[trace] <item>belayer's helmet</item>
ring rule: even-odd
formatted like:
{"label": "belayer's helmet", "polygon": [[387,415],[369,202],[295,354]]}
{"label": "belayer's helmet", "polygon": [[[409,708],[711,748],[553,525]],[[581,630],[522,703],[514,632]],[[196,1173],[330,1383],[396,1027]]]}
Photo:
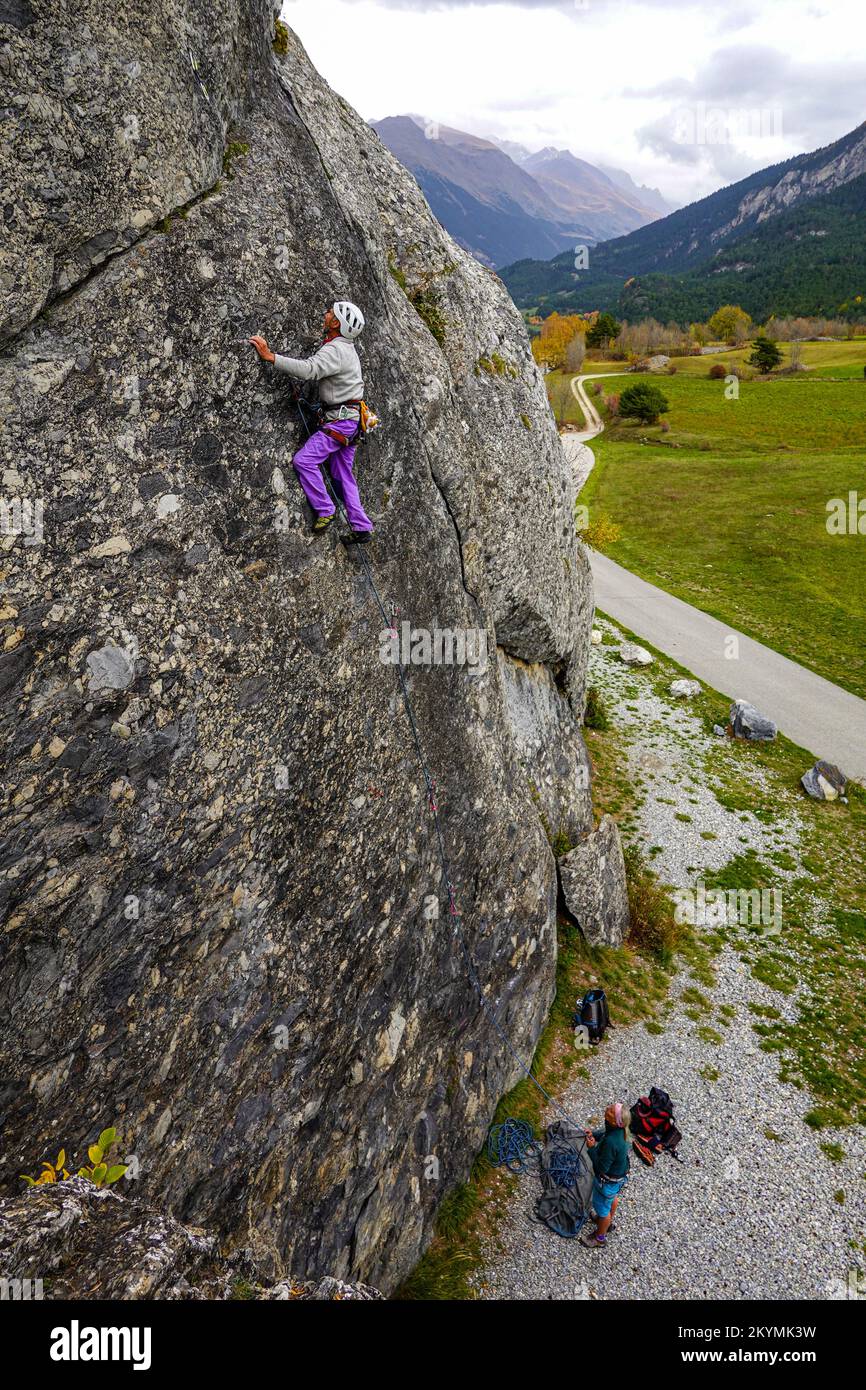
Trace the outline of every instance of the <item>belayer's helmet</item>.
{"label": "belayer's helmet", "polygon": [[333,311],[340,324],[340,334],[347,339],[353,339],[358,337],[364,329],[365,321],[363,314],[357,306],[347,301],[339,301],[333,304]]}

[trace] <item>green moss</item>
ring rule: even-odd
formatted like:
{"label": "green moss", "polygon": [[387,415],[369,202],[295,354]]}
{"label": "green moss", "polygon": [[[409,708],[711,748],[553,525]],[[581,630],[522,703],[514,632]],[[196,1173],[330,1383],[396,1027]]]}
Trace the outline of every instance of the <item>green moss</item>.
{"label": "green moss", "polygon": [[708,1064],[704,1064],[699,1070],[699,1075],[705,1080],[709,1082],[714,1082],[719,1079],[721,1074],[718,1069]]}
{"label": "green moss", "polygon": [[439,345],[444,348],[447,324],[439,303],[438,295],[432,289],[419,287],[409,292],[407,297]]}
{"label": "green moss", "polygon": [[489,357],[483,356],[478,359],[475,370],[477,375],[482,371],[488,374],[515,379],[519,374],[517,368],[509,362],[498,352],[494,352]]}
{"label": "green moss", "polygon": [[530,431],[533,427],[532,422],[529,416],[524,413],[520,417],[521,422],[526,429]]}
{"label": "green moss", "polygon": [[389,254],[388,260],[389,270],[392,277],[399,286],[408,297],[408,293],[407,280],[405,274],[397,264],[393,254]]}
{"label": "green moss", "polygon": [[224,151],[222,165],[224,174],[229,178],[234,178],[233,165],[234,160],[245,157],[249,152],[249,144],[245,142],[236,140],[232,140],[227,145]]}
{"label": "green moss", "polygon": [[287,55],[289,44],[289,31],[287,26],[282,20],[275,19],[274,36],[272,43],[273,50],[281,57]]}

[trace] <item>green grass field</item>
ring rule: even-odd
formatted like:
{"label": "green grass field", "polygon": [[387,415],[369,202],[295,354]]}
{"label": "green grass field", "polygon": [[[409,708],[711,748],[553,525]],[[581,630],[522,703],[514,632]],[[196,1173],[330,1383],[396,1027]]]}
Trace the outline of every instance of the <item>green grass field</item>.
{"label": "green grass field", "polygon": [[[670,430],[623,423],[593,441],[597,464],[580,497],[594,517],[605,514],[621,527],[621,538],[606,548],[611,557],[653,583],[756,638],[861,697],[866,697],[866,535],[829,535],[826,525],[828,501],[854,491],[866,498],[866,384],[862,376],[866,343],[810,345],[817,374],[741,383],[739,400],[726,400],[724,381],[709,381],[704,358],[701,377],[683,371],[672,377],[653,377],[669,401]],[[611,391],[620,392],[636,375],[611,382]],[[849,369],[847,380],[826,380]]]}

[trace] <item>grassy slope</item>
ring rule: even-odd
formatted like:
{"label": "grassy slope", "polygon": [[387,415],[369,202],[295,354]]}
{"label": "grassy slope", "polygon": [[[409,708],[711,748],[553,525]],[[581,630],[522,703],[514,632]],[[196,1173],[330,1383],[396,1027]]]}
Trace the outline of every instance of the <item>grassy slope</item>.
{"label": "grassy slope", "polygon": [[[863,451],[866,438],[866,385],[860,377],[866,345],[830,344],[824,359],[817,344],[808,345],[822,372],[840,376],[846,367],[858,374],[841,381],[813,376],[741,383],[739,400],[725,400],[724,384],[687,371],[656,380],[669,400],[670,433],[663,435],[659,427],[624,425],[594,440],[597,464],[580,498],[593,514],[606,513],[622,527],[621,539],[607,549],[611,557],[648,580],[741,630],[859,695],[866,698],[866,651],[862,631],[866,612],[866,536],[830,536],[826,529],[826,502],[854,490],[866,493]],[[628,380],[622,377],[610,388],[620,392]]]}

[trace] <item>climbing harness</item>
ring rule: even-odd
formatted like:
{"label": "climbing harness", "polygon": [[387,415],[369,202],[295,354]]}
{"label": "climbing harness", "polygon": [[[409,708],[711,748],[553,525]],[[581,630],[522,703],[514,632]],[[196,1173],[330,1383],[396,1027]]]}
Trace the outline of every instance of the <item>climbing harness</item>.
{"label": "climbing harness", "polygon": [[[537,1089],[552,1109],[561,1116],[568,1126],[582,1135],[583,1131],[542,1085],[512,1044],[492,1007],[486,998],[464,934],[461,915],[458,909],[436,796],[436,784],[427,763],[408,687],[404,664],[399,658],[395,663],[403,701],[419,765],[422,772],[431,813],[442,874],[442,883],[448,899],[448,908],[468,976],[482,1008],[503,1045],[525,1075]],[[308,438],[318,426],[318,414],[316,406],[302,395],[300,387],[293,387],[291,395]],[[395,625],[393,615],[389,617],[373,576],[369,560],[363,548],[359,547],[357,553],[364,568],[367,580],[385,627],[392,631]],[[349,525],[345,509],[326,476],[326,487]]]}

